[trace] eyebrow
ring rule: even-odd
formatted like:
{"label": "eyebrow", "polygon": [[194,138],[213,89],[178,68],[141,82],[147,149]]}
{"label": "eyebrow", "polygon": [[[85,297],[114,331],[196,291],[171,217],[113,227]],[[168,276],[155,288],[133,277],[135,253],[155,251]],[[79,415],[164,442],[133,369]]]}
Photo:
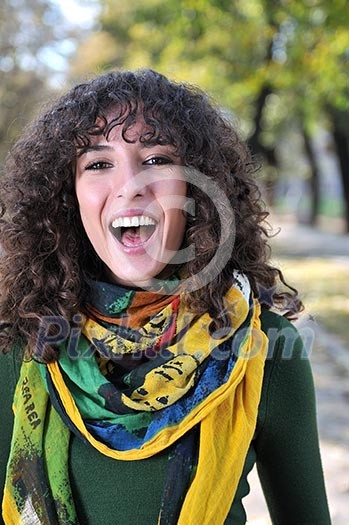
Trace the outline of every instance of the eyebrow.
{"label": "eyebrow", "polygon": [[110,145],[102,145],[98,144],[96,145],[90,145],[83,148],[82,149],[79,154],[79,157],[91,151],[103,151],[107,150],[109,151],[113,149]]}
{"label": "eyebrow", "polygon": [[[89,145],[82,148],[78,155],[78,157],[80,157],[90,152],[97,151],[112,151],[113,147],[107,144],[97,144],[95,145]],[[141,143],[143,149],[154,147],[156,145],[149,144],[149,145]],[[156,144],[162,147],[166,147],[168,145],[160,144]]]}

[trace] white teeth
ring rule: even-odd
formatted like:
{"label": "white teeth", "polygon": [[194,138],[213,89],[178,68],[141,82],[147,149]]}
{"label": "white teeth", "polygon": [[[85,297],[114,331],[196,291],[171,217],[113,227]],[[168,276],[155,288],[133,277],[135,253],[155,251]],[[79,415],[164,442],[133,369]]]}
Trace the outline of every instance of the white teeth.
{"label": "white teeth", "polygon": [[129,227],[135,227],[152,225],[156,225],[156,224],[155,220],[150,217],[143,215],[139,216],[127,217],[122,217],[116,218],[112,223],[112,228]]}

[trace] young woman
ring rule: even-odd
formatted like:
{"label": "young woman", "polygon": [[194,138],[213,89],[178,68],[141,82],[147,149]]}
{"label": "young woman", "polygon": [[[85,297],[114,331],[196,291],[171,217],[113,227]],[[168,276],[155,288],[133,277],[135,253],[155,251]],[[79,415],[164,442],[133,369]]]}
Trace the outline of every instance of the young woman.
{"label": "young woman", "polygon": [[[249,152],[232,127],[206,95],[194,87],[172,82],[150,69],[136,72],[110,72],[72,89],[31,125],[9,155],[2,187],[0,316],[2,320],[0,370],[0,483],[4,524],[124,524],[239,525],[247,522],[242,499],[249,491],[247,475],[256,462],[273,523],[326,525],[330,523],[318,445],[312,377],[302,339],[288,319],[302,306],[294,289],[287,286],[280,271],[269,265],[265,213],[253,175],[253,165]],[[271,310],[287,311],[284,317]]]}

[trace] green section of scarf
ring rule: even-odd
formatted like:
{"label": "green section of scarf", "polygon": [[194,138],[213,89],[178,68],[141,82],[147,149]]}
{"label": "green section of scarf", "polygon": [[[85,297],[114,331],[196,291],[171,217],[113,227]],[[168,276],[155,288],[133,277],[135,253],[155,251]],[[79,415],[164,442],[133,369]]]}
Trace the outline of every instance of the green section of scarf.
{"label": "green section of scarf", "polygon": [[[184,499],[179,515],[171,522],[185,525],[223,523],[232,501],[255,425],[262,381],[266,340],[260,329],[258,304],[251,299],[247,281],[243,276],[236,276],[236,286],[226,295],[226,306],[232,322],[232,330],[220,339],[213,339],[207,331],[211,318],[207,314],[197,317],[185,310],[178,297],[169,297],[168,304],[142,326],[130,327],[126,320],[134,305],[141,304],[137,291],[131,291],[104,284],[94,284],[91,313],[84,317],[82,335],[62,344],[59,362],[45,366],[34,362],[23,363],[14,401],[15,423],[3,503],[3,513],[6,524],[76,524],[77,520],[68,477],[68,447],[70,430],[89,442],[102,453],[116,459],[140,459],[154,455],[179,440],[199,423],[201,427],[199,457],[196,472]],[[165,523],[166,508],[161,508],[158,523]],[[229,495],[222,484],[222,480],[233,488]]]}
{"label": "green section of scarf", "polygon": [[[70,432],[50,403],[40,368],[43,366],[33,362],[23,362],[14,400],[14,410],[15,414],[13,436],[10,458],[8,464],[3,506],[3,516],[6,524],[52,524],[57,523],[72,524],[76,521],[71,519],[75,514],[68,474],[68,455]],[[59,443],[59,453],[57,453],[57,443]]]}

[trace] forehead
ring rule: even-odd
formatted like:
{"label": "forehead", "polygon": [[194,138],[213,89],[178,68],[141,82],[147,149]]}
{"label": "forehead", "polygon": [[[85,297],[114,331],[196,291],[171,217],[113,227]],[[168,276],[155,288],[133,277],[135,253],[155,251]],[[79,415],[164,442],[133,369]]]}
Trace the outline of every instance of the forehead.
{"label": "forehead", "polygon": [[77,149],[80,156],[83,153],[92,146],[115,141],[122,141],[132,143],[143,142],[143,138],[152,133],[150,126],[147,126],[143,120],[132,121],[128,123],[124,122],[119,122],[114,118],[113,114],[110,114],[104,119],[100,117],[95,121],[95,125],[91,129],[85,136],[85,140],[81,144],[77,144]]}
{"label": "forehead", "polygon": [[105,131],[104,136],[107,141],[114,140],[125,140],[131,142],[136,142],[147,136],[147,135],[154,134],[154,130],[150,126],[146,124],[142,118],[137,118],[137,120],[127,122],[127,121],[119,123],[114,121],[113,116],[108,116],[107,125]]}
{"label": "forehead", "polygon": [[141,149],[149,149],[156,147],[158,151],[165,151],[169,154],[179,158],[179,154],[174,144],[169,141],[164,141],[160,134],[156,134],[153,129],[142,120],[138,120],[125,127],[121,124],[113,124],[107,132],[103,131],[102,133],[91,134],[88,139],[88,143],[78,149],[78,159],[92,151],[98,151],[106,149],[114,149],[119,143],[128,144],[134,148]]}

